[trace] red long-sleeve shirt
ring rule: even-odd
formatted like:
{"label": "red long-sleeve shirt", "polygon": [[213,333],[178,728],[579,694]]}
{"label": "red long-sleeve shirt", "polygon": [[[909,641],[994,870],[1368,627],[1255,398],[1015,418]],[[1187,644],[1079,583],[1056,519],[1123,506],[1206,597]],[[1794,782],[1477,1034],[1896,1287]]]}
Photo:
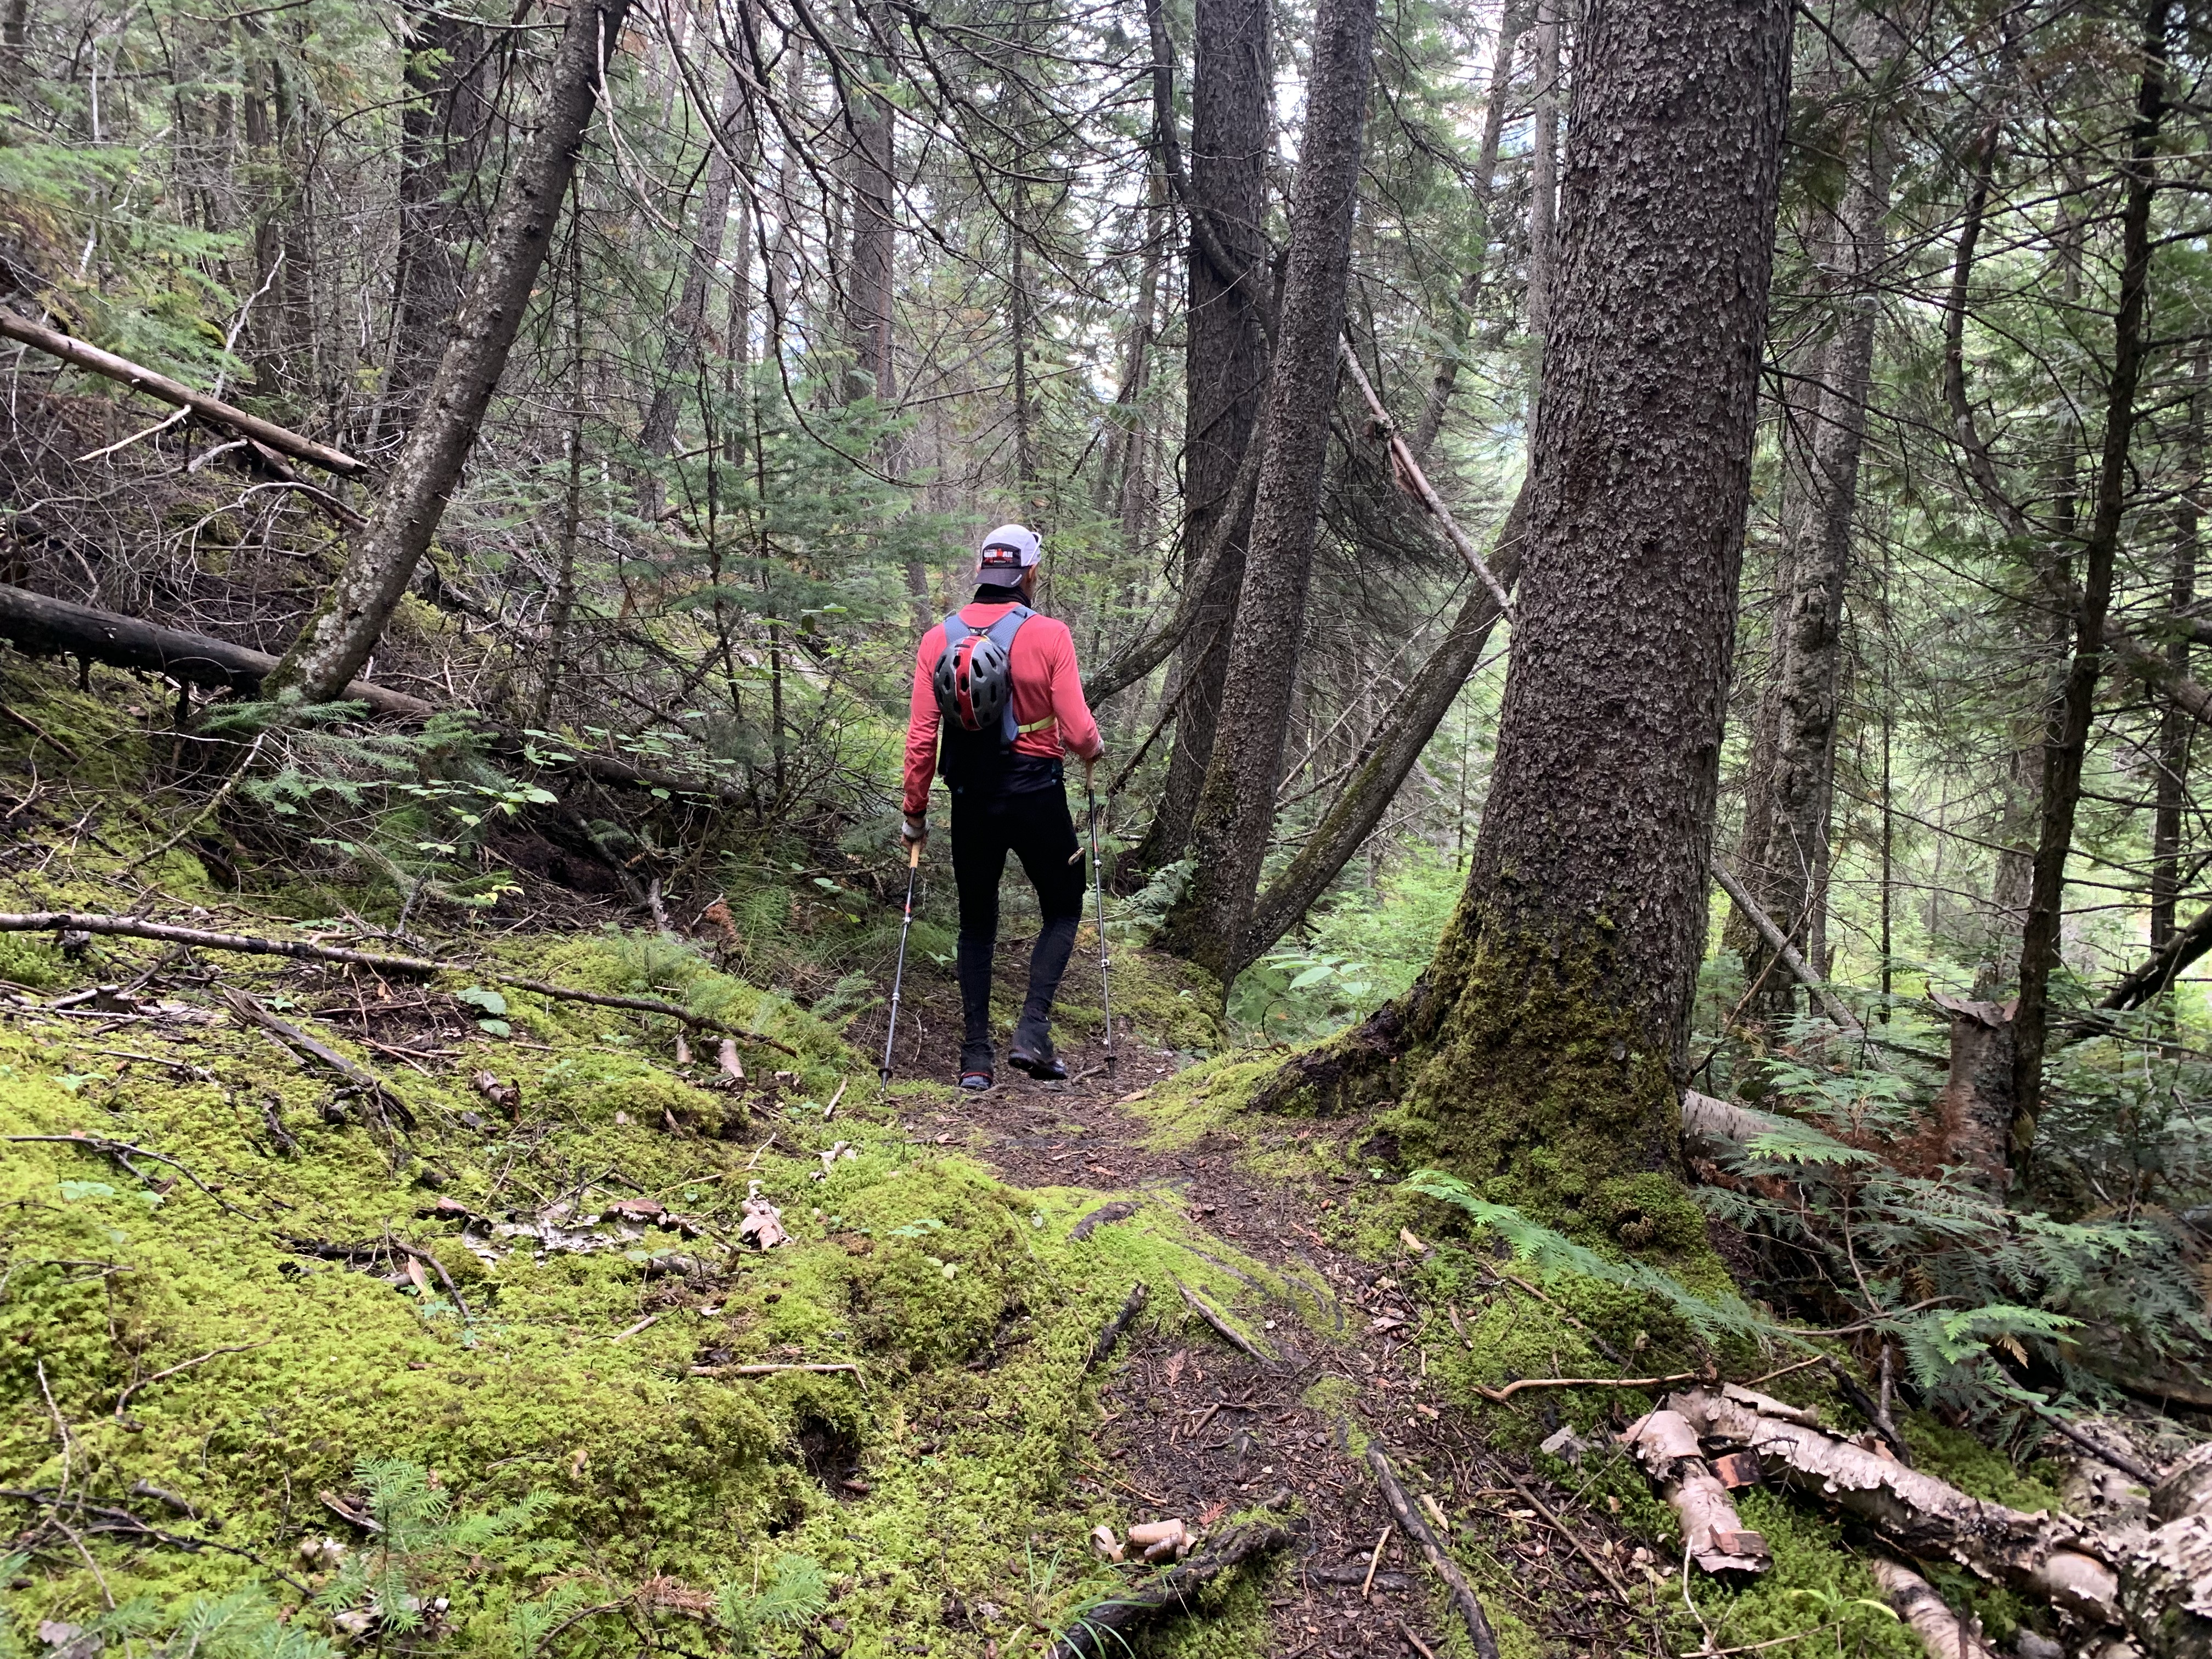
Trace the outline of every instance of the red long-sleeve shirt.
{"label": "red long-sleeve shirt", "polygon": [[[1083,694],[1072,635],[1062,621],[1035,614],[1016,633],[1010,655],[1015,720],[1024,726],[1052,716],[1054,725],[1018,735],[1014,753],[1049,758],[1072,754],[1080,759],[1095,759],[1103,750],[1103,740]],[[930,785],[935,773],[941,715],[934,696],[933,673],[946,642],[942,622],[930,627],[919,644],[910,697],[910,714],[905,754],[903,809],[908,817],[926,815]],[[1010,603],[969,603],[957,614],[972,627],[988,627],[1012,608]]]}

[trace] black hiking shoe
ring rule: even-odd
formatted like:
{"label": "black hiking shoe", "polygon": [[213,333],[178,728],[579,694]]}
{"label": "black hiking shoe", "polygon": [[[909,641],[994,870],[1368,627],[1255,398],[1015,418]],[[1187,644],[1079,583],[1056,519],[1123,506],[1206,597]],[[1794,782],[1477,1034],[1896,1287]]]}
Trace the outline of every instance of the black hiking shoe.
{"label": "black hiking shoe", "polygon": [[991,1089],[994,1081],[993,1046],[988,1040],[963,1043],[957,1082],[959,1088],[965,1091],[980,1092]]}
{"label": "black hiking shoe", "polygon": [[1040,1081],[1065,1081],[1070,1075],[1063,1061],[1048,1052],[1041,1056],[1024,1054],[1018,1047],[1009,1056],[1010,1064]]}

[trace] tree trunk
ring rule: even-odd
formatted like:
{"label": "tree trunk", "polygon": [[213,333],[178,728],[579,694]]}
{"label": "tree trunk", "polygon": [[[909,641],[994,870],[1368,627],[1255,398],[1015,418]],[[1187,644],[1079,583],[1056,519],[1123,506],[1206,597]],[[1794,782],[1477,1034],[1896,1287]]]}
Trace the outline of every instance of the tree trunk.
{"label": "tree trunk", "polygon": [[[1764,776],[1756,772],[1747,801],[1744,842],[1758,854],[1741,866],[1744,881],[1763,908],[1824,973],[1817,949],[1828,854],[1832,769],[1844,673],[1843,600],[1865,430],[1877,308],[1874,276],[1883,256],[1889,169],[1880,137],[1869,137],[1830,246],[1831,298],[1843,310],[1838,331],[1819,358],[1820,380],[1787,513],[1782,566],[1785,582],[1772,672],[1759,736],[1771,745]],[[1795,997],[1790,980],[1770,969],[1771,958],[1763,942],[1744,954],[1747,978],[1761,983],[1746,1010],[1755,1021],[1786,1017]],[[1876,52],[1880,41],[1862,29],[1853,44]]]}
{"label": "tree trunk", "polygon": [[2150,228],[2160,132],[2164,114],[2169,0],[2150,0],[2142,42],[2143,67],[2124,175],[2127,183],[2120,216],[2122,259],[2101,455],[2091,523],[2081,550],[2081,601],[2075,618],[2075,649],[2046,744],[2038,842],[2027,918],[2022,938],[2009,1163],[2015,1175],[2024,1168],[2033,1141],[2040,1099],[2049,1017],[2049,981],[2058,960],[2064,886],[2096,689],[2106,666],[2105,625],[2113,587],[2115,556],[2128,500],[2130,448],[2136,417],[2136,396],[2145,352],[2142,323],[2153,247]]}
{"label": "tree trunk", "polygon": [[1536,13],[1534,63],[1535,97],[1533,119],[1526,319],[1529,334],[1540,344],[1550,330],[1550,301],[1557,257],[1558,167],[1562,21],[1559,10],[1564,0],[1535,0]]}
{"label": "tree trunk", "polygon": [[[699,216],[687,258],[684,279],[670,325],[659,380],[640,434],[640,447],[648,457],[665,457],[673,447],[680,403],[694,380],[706,337],[705,320],[714,274],[720,263],[727,226],[739,144],[744,143],[744,160],[750,160],[750,125],[742,122],[744,105],[742,86],[732,73],[710,143]],[[649,473],[640,491],[640,515],[650,523],[659,516],[661,492],[659,477]]]}
{"label": "tree trunk", "polygon": [[1472,336],[1474,307],[1480,295],[1486,268],[1496,173],[1517,45],[1528,21],[1526,0],[1505,0],[1493,61],[1481,135],[1468,184],[1476,213],[1475,240],[1449,321],[1449,343],[1436,370],[1411,445],[1415,458],[1425,464],[1440,431],[1465,351]]}
{"label": "tree trunk", "polygon": [[842,85],[850,140],[848,163],[852,220],[850,258],[845,290],[846,330],[853,359],[846,378],[847,402],[872,398],[888,406],[896,394],[891,346],[894,278],[893,131],[890,108],[880,96],[866,88]]}
{"label": "tree trunk", "polygon": [[630,0],[579,0],[572,8],[552,64],[538,127],[510,179],[469,296],[455,322],[424,409],[395,461],[386,489],[323,603],[271,676],[270,689],[313,703],[328,701],[365,665],[436,530],[469,456],[482,417],[499,380],[548,248],[593,107],[605,52],[613,52]]}
{"label": "tree trunk", "polygon": [[1235,741],[1215,744],[1191,832],[1192,879],[1161,933],[1164,946],[1226,979],[1238,961],[1269,836],[1300,653],[1343,329],[1376,23],[1376,0],[1323,0],[1316,19],[1306,118],[1292,202],[1291,238],[1267,393],[1267,428],[1250,539],[1237,603],[1219,719]]}
{"label": "tree trunk", "polygon": [[409,38],[404,75],[409,99],[402,111],[394,319],[389,362],[370,439],[372,446],[386,422],[403,428],[409,423],[437,364],[436,349],[459,303],[465,266],[466,214],[455,195],[480,164],[492,109],[484,76],[488,59],[482,27],[445,9],[410,3],[402,20]]}
{"label": "tree trunk", "polygon": [[[1182,858],[1212,750],[1249,526],[1233,489],[1262,404],[1268,349],[1258,299],[1266,283],[1267,166],[1273,139],[1273,86],[1267,0],[1198,0],[1193,41],[1188,211],[1194,222],[1187,270],[1186,412],[1183,465],[1185,579],[1188,578],[1224,514],[1238,516],[1225,558],[1218,564],[1177,654],[1172,677],[1177,715],[1167,778],[1148,833],[1117,868],[1126,880]],[[1211,240],[1237,269],[1220,271],[1203,250]]]}
{"label": "tree trunk", "polygon": [[1491,788],[1462,902],[1422,983],[1399,1007],[1406,1151],[1485,1177],[1516,1166],[1526,1202],[1584,1203],[1603,1177],[1671,1165],[1692,992],[1705,929],[1706,881],[1754,436],[1788,80],[1790,9],[1784,0],[1689,6],[1667,0],[1595,0],[1581,27],[1566,153],[1564,232],[1534,446],[1529,534]]}
{"label": "tree trunk", "polygon": [[[2149,942],[2154,951],[2162,948],[2174,935],[2193,725],[2185,712],[2170,704],[2161,713],[2158,738],[2150,893]],[[2185,463],[2187,478],[2177,512],[2177,534],[2169,590],[2169,608],[2176,614],[2185,612],[2194,601],[2197,540],[2201,515],[2199,495],[2203,482],[2203,401],[2206,394],[2207,360],[2200,354],[2192,367],[2192,388],[2185,420]],[[2166,645],[2166,658],[2177,678],[2189,677],[2191,640],[2179,629]]]}

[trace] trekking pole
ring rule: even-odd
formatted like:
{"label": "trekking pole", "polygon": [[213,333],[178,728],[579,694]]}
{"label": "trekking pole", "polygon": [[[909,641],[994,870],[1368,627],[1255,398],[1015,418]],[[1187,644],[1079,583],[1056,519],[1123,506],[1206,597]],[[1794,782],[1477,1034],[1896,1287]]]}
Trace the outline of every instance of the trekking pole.
{"label": "trekking pole", "polygon": [[1105,1068],[1109,1079],[1115,1078],[1117,1060],[1111,1021],[1108,945],[1104,922],[1102,865],[1099,854],[1098,807],[1095,791],[1086,781],[1086,793],[1091,830],[1091,852],[1101,972],[1101,997],[1105,1024]]}
{"label": "trekking pole", "polygon": [[890,1010],[884,1058],[879,1068],[879,1085],[885,1095],[892,1073],[893,1050],[902,988],[903,965],[912,918],[915,888],[922,842],[918,841],[910,843],[908,865],[909,872]]}

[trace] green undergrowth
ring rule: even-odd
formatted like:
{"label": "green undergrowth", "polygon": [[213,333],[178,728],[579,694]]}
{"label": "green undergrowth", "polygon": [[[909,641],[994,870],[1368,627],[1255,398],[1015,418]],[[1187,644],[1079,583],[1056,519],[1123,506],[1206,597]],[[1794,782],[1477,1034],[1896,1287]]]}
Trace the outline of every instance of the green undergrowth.
{"label": "green undergrowth", "polygon": [[[1076,1243],[1066,1235],[1099,1194],[1016,1190],[904,1133],[899,1116],[945,1103],[945,1091],[908,1085],[879,1107],[866,1065],[807,1013],[647,939],[599,936],[505,945],[502,967],[583,988],[669,995],[798,1051],[741,1043],[746,1091],[710,1089],[712,1063],[679,1068],[666,1021],[507,990],[491,1034],[482,1002],[217,958],[210,984],[165,983],[162,994],[212,1013],[214,981],[245,989],[386,1080],[416,1125],[386,1153],[356,1099],[237,1023],[97,1026],[18,1013],[0,1033],[0,1126],[8,1135],[94,1135],[176,1163],[43,1140],[9,1145],[0,1192],[8,1213],[0,1350],[10,1408],[0,1430],[0,1486],[76,1495],[259,1559],[83,1534],[100,1577],[52,1529],[7,1592],[17,1635],[44,1621],[94,1626],[109,1596],[177,1620],[258,1582],[304,1635],[343,1638],[325,1593],[371,1539],[331,1510],[364,1491],[364,1460],[398,1460],[464,1515],[520,1516],[460,1560],[422,1567],[423,1643],[521,1653],[555,1624],[562,1656],[634,1648],[641,1625],[684,1624],[707,1643],[737,1644],[736,1607],[793,1559],[819,1567],[830,1601],[811,1635],[830,1652],[1017,1652],[1114,1577],[1084,1547],[1091,1525],[1139,1519],[1085,1464],[1091,1340],[1138,1278],[1155,1286],[1154,1317],[1182,1317],[1176,1279],[1260,1334],[1253,1305],[1295,1293],[1157,1201]],[[431,1077],[349,1039],[337,1007],[384,997],[437,1004],[445,1019]],[[9,957],[16,982],[60,990],[151,963],[154,947],[109,940],[77,962],[42,944]],[[639,1200],[665,1206],[605,1249],[550,1251],[495,1230],[554,1217],[576,1228]],[[1165,1638],[1160,1652],[1251,1652],[1249,1594],[1224,1618]],[[736,1237],[749,1190],[780,1206],[791,1243],[762,1252]],[[703,1374],[735,1364],[855,1363],[858,1373]],[[512,1115],[470,1087],[477,1068],[521,1091]],[[798,1652],[799,1633],[763,1626],[761,1651]],[[387,1239],[420,1251],[420,1284]],[[40,1506],[7,1499],[26,1524]]]}

